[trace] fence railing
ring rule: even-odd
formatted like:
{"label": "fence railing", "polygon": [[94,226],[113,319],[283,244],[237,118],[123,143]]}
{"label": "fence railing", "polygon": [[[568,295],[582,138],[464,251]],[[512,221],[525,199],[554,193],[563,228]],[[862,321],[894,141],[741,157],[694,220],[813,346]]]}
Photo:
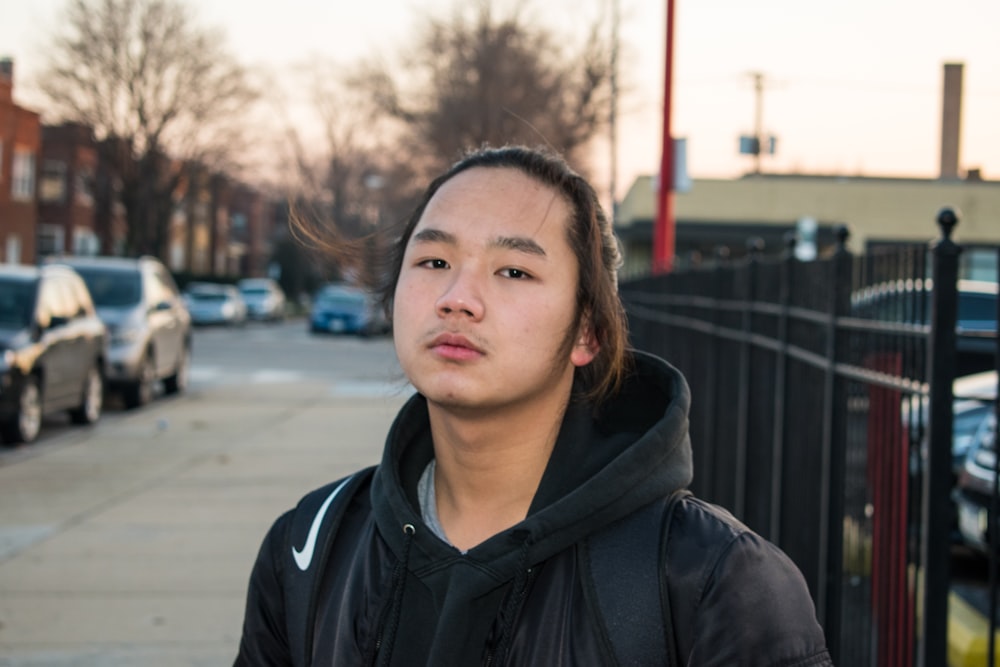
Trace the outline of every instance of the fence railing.
{"label": "fence railing", "polygon": [[[629,280],[621,285],[634,346],[663,356],[685,374],[692,389],[691,428],[695,467],[694,492],[721,505],[788,553],[805,575],[837,665],[946,665],[950,545],[954,525],[952,439],[952,388],[957,366],[968,368],[985,358],[967,356],[957,344],[959,248],[950,238],[958,217],[948,208],[937,216],[942,238],[932,245],[902,245],[855,257],[846,249],[847,229],[840,229],[835,253],[807,263],[795,259],[791,240],[783,259],[767,259],[754,250],[737,264],[720,259],[711,266]],[[992,332],[976,332],[997,347],[995,318]]]}

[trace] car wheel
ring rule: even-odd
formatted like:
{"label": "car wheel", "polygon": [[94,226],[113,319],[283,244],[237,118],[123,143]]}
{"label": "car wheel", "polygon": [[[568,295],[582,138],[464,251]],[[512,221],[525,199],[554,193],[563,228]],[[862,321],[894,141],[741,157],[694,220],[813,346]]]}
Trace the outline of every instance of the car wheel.
{"label": "car wheel", "polygon": [[126,409],[132,409],[140,407],[149,403],[153,397],[154,387],[156,379],[153,358],[151,353],[148,353],[142,360],[137,379],[128,387],[124,393],[124,401]]}
{"label": "car wheel", "polygon": [[41,429],[42,411],[42,399],[40,386],[37,376],[29,375],[24,380],[18,399],[17,411],[11,420],[2,425],[2,433],[4,441],[11,444],[33,442],[37,437]]}
{"label": "car wheel", "polygon": [[164,389],[166,394],[175,394],[183,392],[187,387],[189,378],[190,362],[190,350],[188,346],[184,346],[173,375],[164,379]]}
{"label": "car wheel", "polygon": [[98,421],[102,413],[104,385],[102,376],[99,367],[95,365],[88,372],[83,389],[81,404],[70,411],[71,420],[77,424],[92,424]]}

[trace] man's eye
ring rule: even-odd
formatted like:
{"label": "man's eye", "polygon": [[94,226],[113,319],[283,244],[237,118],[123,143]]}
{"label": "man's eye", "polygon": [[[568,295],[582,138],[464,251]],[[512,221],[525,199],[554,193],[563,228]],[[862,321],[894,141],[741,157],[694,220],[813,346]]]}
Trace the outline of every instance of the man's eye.
{"label": "man's eye", "polygon": [[507,268],[502,270],[501,269],[501,274],[513,279],[524,280],[529,279],[533,276],[522,270],[515,268]]}
{"label": "man's eye", "polygon": [[444,269],[449,267],[446,261],[441,259],[427,259],[419,264],[427,268],[440,269]]}

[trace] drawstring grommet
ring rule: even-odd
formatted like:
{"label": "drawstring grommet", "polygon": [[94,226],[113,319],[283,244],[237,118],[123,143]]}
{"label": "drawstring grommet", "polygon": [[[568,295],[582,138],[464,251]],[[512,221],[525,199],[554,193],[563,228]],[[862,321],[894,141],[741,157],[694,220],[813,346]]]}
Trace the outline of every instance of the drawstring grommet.
{"label": "drawstring grommet", "polygon": [[406,534],[411,535],[415,534],[415,527],[411,524],[408,523],[403,525],[403,532]]}

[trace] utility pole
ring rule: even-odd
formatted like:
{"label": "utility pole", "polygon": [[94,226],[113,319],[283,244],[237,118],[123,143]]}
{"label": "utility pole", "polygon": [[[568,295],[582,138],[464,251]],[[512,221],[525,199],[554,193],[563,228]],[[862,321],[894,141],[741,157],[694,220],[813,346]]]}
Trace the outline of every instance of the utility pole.
{"label": "utility pole", "polygon": [[752,78],[755,96],[753,130],[751,136],[744,135],[740,137],[740,154],[753,155],[754,163],[753,174],[762,174],[761,162],[761,155],[773,155],[776,140],[774,136],[765,134],[763,123],[763,105],[764,91],[768,84],[764,72],[751,72],[747,74]]}
{"label": "utility pole", "polygon": [[754,174],[761,174],[761,154],[764,149],[764,141],[762,117],[763,109],[764,74],[760,72],[752,72],[751,76],[754,80],[755,102],[754,129],[755,146],[754,163]]}

